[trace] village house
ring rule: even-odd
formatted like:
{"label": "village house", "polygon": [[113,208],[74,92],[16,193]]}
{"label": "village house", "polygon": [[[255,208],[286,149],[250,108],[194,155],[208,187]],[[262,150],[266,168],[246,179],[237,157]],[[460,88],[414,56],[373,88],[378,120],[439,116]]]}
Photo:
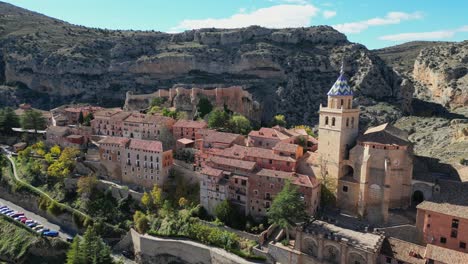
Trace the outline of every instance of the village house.
{"label": "village house", "polygon": [[98,106],[71,106],[73,107],[68,107],[63,110],[63,114],[67,121],[67,124],[72,125],[76,124],[80,121],[79,120],[80,113],[82,113],[84,118],[90,114],[93,114],[98,111],[103,110],[103,108]]}
{"label": "village house", "polygon": [[46,130],[46,138],[45,143],[49,146],[57,145],[63,148],[66,147],[75,147],[80,149],[84,149],[89,141],[91,136],[91,128],[87,127],[77,127],[55,126],[49,126]]}
{"label": "village house", "polygon": [[162,186],[166,181],[173,163],[172,150],[164,150],[161,142],[153,140],[132,139],[121,137],[107,137],[98,142],[100,158],[101,162],[107,170],[109,178],[122,183],[138,187],[150,188],[155,184]]}
{"label": "village house", "polygon": [[[191,142],[194,142],[194,147],[198,150],[195,156],[195,164],[200,167],[202,162],[208,158],[213,151],[215,153],[232,146],[237,145],[245,145],[245,137],[239,134],[228,133],[224,132],[219,132],[214,130],[206,129],[200,129],[196,134],[196,140]],[[188,140],[186,139],[179,139],[178,142],[184,140]]]}
{"label": "village house", "polygon": [[207,123],[204,121],[196,121],[179,119],[173,126],[173,135],[176,140],[184,138],[195,140],[197,132],[201,129],[203,129],[207,128]]}
{"label": "village house", "polygon": [[117,109],[106,109],[99,111],[94,114],[94,118],[91,122],[91,126],[93,131],[93,134],[98,135],[114,136],[121,137],[123,136],[123,132],[122,128],[124,119],[128,117],[132,112],[125,112],[120,109],[116,108]]}
{"label": "village house", "polygon": [[[443,203],[428,201],[424,201],[417,206],[416,226],[419,232],[422,242],[466,253],[468,253],[468,249],[467,245],[468,241],[468,206],[443,202]],[[467,199],[465,195],[459,198],[462,199]]]}
{"label": "village house", "polygon": [[153,114],[132,113],[124,119],[122,129],[123,137],[133,138],[140,139],[158,139],[162,132],[165,128],[169,134],[170,133],[175,122],[174,118],[166,117],[161,115]]}

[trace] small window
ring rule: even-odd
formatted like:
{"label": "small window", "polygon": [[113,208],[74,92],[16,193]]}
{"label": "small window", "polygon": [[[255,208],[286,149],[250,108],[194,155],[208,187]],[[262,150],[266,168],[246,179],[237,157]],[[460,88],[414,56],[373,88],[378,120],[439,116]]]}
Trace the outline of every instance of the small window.
{"label": "small window", "polygon": [[460,242],[459,245],[460,248],[462,249],[466,249],[466,243],[464,242]]}
{"label": "small window", "polygon": [[386,263],[392,263],[392,258],[388,257],[386,257]]}
{"label": "small window", "polygon": [[445,237],[441,237],[440,239],[440,243],[445,244],[446,242],[446,238]]}
{"label": "small window", "polygon": [[349,127],[349,118],[347,118],[346,121],[346,127]]}
{"label": "small window", "polygon": [[452,228],[453,228],[457,229],[459,224],[459,220],[457,219],[453,219],[452,222]]}
{"label": "small window", "polygon": [[326,118],[325,116],[325,125],[328,125],[329,121],[328,115]]}
{"label": "small window", "polygon": [[451,232],[451,237],[453,238],[457,238],[457,233],[458,233],[456,229],[452,229]]}
{"label": "small window", "polygon": [[340,105],[341,106],[343,106],[344,102],[343,98],[342,100],[341,98]]}
{"label": "small window", "polygon": [[348,186],[343,186],[342,190],[344,191],[342,192],[348,192]]}
{"label": "small window", "polygon": [[335,122],[336,120],[334,116],[332,119],[332,126],[335,126]]}
{"label": "small window", "polygon": [[430,228],[431,225],[429,224],[428,223],[426,227],[429,228]]}

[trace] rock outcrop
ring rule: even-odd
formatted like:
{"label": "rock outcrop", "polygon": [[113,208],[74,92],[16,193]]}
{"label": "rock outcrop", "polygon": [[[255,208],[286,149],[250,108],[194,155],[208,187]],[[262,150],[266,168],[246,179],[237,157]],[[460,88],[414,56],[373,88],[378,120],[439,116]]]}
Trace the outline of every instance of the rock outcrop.
{"label": "rock outcrop", "polygon": [[174,34],[155,32],[101,30],[76,26],[0,2],[0,78],[12,86],[35,92],[34,100],[19,98],[19,100],[29,101],[45,108],[50,108],[65,102],[85,102],[111,106],[122,105],[128,90],[136,94],[151,93],[159,89],[168,89],[177,84],[189,84],[193,86],[212,86],[221,83],[226,86],[241,86],[252,95],[253,100],[267,106],[262,113],[262,121],[269,121],[274,114],[280,113],[285,114],[289,124],[315,124],[319,104],[325,102],[327,92],[337,77],[342,59],[345,63],[345,70],[358,97],[389,102],[402,111],[411,111],[411,86],[379,58],[362,45],[349,42],[344,35],[327,26],[286,29],[268,29],[255,26],[238,29],[203,29]]}
{"label": "rock outcrop", "polygon": [[435,46],[430,48],[426,48],[421,51],[414,64],[413,76],[414,80],[422,84],[421,88],[416,92],[428,95],[434,101],[446,106],[455,107],[464,106],[468,106],[468,40],[460,43],[453,43]]}

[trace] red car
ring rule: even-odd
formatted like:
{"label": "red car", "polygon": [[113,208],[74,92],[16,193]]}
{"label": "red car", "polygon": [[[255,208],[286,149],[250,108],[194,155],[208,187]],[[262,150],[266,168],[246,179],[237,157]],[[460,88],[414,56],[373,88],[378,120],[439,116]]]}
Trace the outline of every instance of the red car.
{"label": "red car", "polygon": [[25,223],[25,222],[29,219],[25,217],[20,220],[24,225]]}

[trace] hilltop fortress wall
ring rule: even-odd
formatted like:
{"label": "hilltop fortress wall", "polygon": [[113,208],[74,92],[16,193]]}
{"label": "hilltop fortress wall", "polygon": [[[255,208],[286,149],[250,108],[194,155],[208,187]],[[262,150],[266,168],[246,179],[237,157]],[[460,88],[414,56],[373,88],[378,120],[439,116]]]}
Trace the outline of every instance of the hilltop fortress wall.
{"label": "hilltop fortress wall", "polygon": [[124,109],[131,111],[136,111],[148,108],[152,99],[160,97],[161,98],[167,98],[170,105],[181,111],[185,111],[193,114],[196,110],[196,106],[201,98],[207,98],[216,107],[222,107],[226,106],[229,110],[242,114],[252,120],[259,122],[262,116],[262,108],[260,104],[252,98],[252,94],[244,90],[242,86],[232,86],[224,88],[217,87],[212,89],[195,87],[189,88],[176,86],[167,90],[163,89],[160,89],[153,93],[149,94],[143,94],[135,95],[130,91],[126,93],[126,97]]}

